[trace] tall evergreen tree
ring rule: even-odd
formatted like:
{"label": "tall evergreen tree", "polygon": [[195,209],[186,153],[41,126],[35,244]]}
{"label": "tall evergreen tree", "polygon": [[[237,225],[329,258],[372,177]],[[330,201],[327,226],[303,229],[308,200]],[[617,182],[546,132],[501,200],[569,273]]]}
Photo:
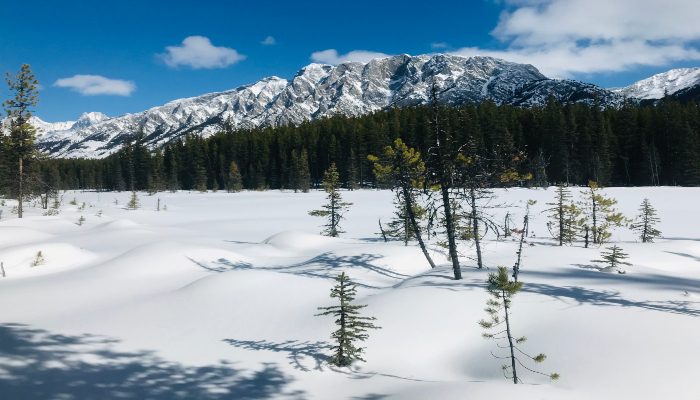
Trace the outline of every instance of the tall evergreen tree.
{"label": "tall evergreen tree", "polygon": [[235,161],[231,161],[229,165],[228,178],[227,182],[228,182],[227,190],[231,192],[240,192],[243,188],[242,177],[238,165]]}
{"label": "tall evergreen tree", "polygon": [[3,151],[6,156],[5,162],[11,165],[16,165],[17,170],[16,179],[9,179],[9,183],[16,182],[16,187],[13,188],[18,201],[18,218],[23,218],[23,206],[27,173],[25,162],[31,160],[34,155],[35,128],[31,125],[30,120],[34,108],[38,101],[37,87],[39,83],[28,64],[23,64],[18,72],[14,77],[8,74],[6,80],[9,89],[13,97],[5,101],[3,105],[10,121],[9,135],[5,137]]}
{"label": "tall evergreen tree", "polygon": [[565,184],[561,184],[556,187],[555,201],[550,203],[545,204],[551,207],[547,209],[549,219],[547,226],[554,239],[558,241],[559,246],[572,243],[577,235],[580,211],[572,201],[572,196],[569,188]]}
{"label": "tall evergreen tree", "polygon": [[338,329],[332,333],[331,338],[337,343],[333,348],[334,353],[330,363],[340,367],[349,366],[355,361],[365,361],[363,357],[364,349],[358,346],[358,342],[365,341],[368,337],[367,330],[380,328],[373,323],[376,319],[372,317],[361,316],[359,311],[367,305],[352,304],[356,297],[356,286],[343,271],[336,279],[336,285],[331,291],[330,297],[338,300],[338,305],[317,308],[321,311],[317,316],[325,316],[330,315],[336,318],[335,323]]}
{"label": "tall evergreen tree", "polygon": [[587,188],[580,203],[585,219],[585,223],[590,229],[594,244],[601,244],[607,241],[612,235],[611,228],[622,226],[625,221],[624,216],[613,207],[618,203],[615,199],[603,195],[601,188],[595,181],[589,181]]}
{"label": "tall evergreen tree", "polygon": [[[410,227],[412,236],[416,238],[427,261],[431,268],[435,268],[435,264],[432,259],[422,238],[422,230],[419,223],[421,206],[417,202],[417,189],[425,183],[426,168],[419,152],[409,147],[400,139],[396,139],[392,146],[386,146],[381,157],[373,156],[367,156],[374,166],[374,173],[378,181],[386,183],[398,195],[399,217],[405,217],[403,226]],[[407,221],[410,225],[406,226]]]}
{"label": "tall evergreen tree", "polygon": [[332,237],[337,237],[340,233],[344,233],[340,228],[340,222],[344,214],[353,203],[344,202],[340,193],[340,176],[334,162],[324,174],[323,187],[327,195],[327,203],[321,207],[324,209],[310,211],[309,214],[313,216],[326,217],[327,221],[323,234]]}

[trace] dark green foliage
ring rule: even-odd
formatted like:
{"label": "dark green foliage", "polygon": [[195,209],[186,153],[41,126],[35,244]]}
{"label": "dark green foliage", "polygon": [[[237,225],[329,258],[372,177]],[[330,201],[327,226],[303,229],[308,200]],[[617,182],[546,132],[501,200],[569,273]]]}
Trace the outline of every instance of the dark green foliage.
{"label": "dark green foliage", "polygon": [[660,221],[657,216],[656,211],[647,198],[645,198],[642,203],[639,209],[640,213],[635,220],[630,226],[630,228],[638,233],[640,238],[643,243],[653,242],[654,239],[661,236],[661,232],[656,228],[656,224]]}
{"label": "dark green foliage", "polygon": [[352,304],[356,296],[356,286],[343,271],[336,279],[336,285],[331,291],[330,297],[338,300],[338,305],[318,308],[321,312],[316,316],[323,316],[330,315],[336,318],[335,323],[338,329],[331,334],[331,338],[336,342],[331,363],[340,367],[349,366],[355,361],[364,361],[363,356],[364,349],[358,346],[358,342],[362,342],[368,338],[367,330],[372,329],[380,329],[371,322],[377,320],[373,317],[359,316],[359,310],[367,306]]}
{"label": "dark green foliage", "polygon": [[[655,106],[626,105],[620,109],[600,110],[596,107],[578,104],[564,105],[552,101],[542,107],[528,108],[497,106],[488,102],[456,108],[440,107],[438,131],[447,139],[445,156],[447,161],[456,155],[457,148],[451,146],[473,142],[480,157],[496,161],[507,161],[504,155],[526,150],[529,156],[522,167],[533,174],[533,180],[514,183],[537,186],[551,182],[585,186],[590,179],[607,186],[634,185],[700,185],[700,106],[694,103],[682,104],[666,100]],[[430,107],[408,107],[391,109],[360,117],[336,116],[298,125],[235,131],[223,128],[221,132],[204,139],[194,134],[171,142],[163,150],[163,175],[166,189],[226,188],[227,166],[233,161],[238,163],[245,189],[265,187],[276,189],[289,188],[292,151],[296,151],[300,160],[306,159],[310,186],[319,186],[324,171],[334,162],[345,186],[377,185],[367,154],[379,154],[397,138],[421,153],[434,172],[434,109]],[[52,164],[59,172],[61,189],[87,189],[130,190],[130,173],[126,159],[120,164],[114,162],[122,155],[114,155],[102,160],[44,160],[38,165],[42,170]],[[146,178],[135,176],[135,190],[148,190]],[[151,160],[141,173],[153,174],[157,170]],[[496,182],[495,186],[510,186]]]}
{"label": "dark green foliage", "polygon": [[601,259],[592,260],[592,262],[597,263],[603,264],[605,266],[604,269],[610,271],[616,271],[620,273],[624,273],[624,271],[619,268],[624,265],[628,266],[632,265],[631,263],[624,261],[628,258],[628,254],[623,252],[619,246],[615,245],[611,247],[608,247],[601,252]]}
{"label": "dark green foliage", "polygon": [[227,190],[233,192],[240,192],[243,188],[243,182],[241,174],[238,166],[235,161],[231,161],[229,165],[227,184]]}
{"label": "dark green foliage", "polygon": [[323,205],[321,210],[313,210],[308,213],[313,216],[325,217],[327,220],[323,234],[332,237],[337,237],[340,233],[344,233],[340,228],[340,222],[344,214],[353,203],[344,202],[340,193],[340,178],[335,164],[331,164],[330,168],[324,173],[323,187],[327,195],[327,203]]}
{"label": "dark green foliage", "polygon": [[[497,359],[510,359],[510,365],[504,364],[502,368],[505,377],[513,380],[513,384],[522,383],[517,373],[517,365],[531,372],[549,377],[553,380],[560,378],[558,373],[545,374],[528,367],[520,360],[525,357],[536,363],[542,363],[547,357],[541,353],[533,357],[525,352],[518,346],[526,341],[525,337],[515,338],[512,332],[512,322],[510,318],[510,312],[512,305],[512,298],[523,288],[523,282],[510,281],[507,268],[500,266],[497,273],[490,273],[488,277],[488,284],[487,289],[491,297],[487,302],[486,311],[489,317],[487,320],[480,320],[479,325],[486,330],[482,335],[484,338],[496,341],[499,348],[510,350],[509,356],[501,356],[494,354]],[[499,345],[499,341],[507,341],[507,345]]]}

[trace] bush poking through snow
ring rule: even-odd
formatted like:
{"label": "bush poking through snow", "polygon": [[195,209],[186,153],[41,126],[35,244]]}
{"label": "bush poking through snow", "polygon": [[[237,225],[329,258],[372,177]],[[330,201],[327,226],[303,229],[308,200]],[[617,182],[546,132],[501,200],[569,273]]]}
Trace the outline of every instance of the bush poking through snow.
{"label": "bush poking through snow", "polygon": [[606,266],[602,270],[611,271],[616,271],[619,273],[625,273],[624,270],[620,270],[620,266],[625,265],[629,266],[633,264],[625,261],[628,257],[628,254],[623,252],[620,246],[614,245],[601,252],[601,259],[592,260],[592,262],[597,263],[603,264]]}
{"label": "bush poking through snow", "polygon": [[359,310],[367,306],[352,304],[356,295],[356,286],[343,271],[336,279],[337,283],[331,291],[330,297],[338,299],[339,305],[317,308],[323,312],[315,315],[320,316],[332,315],[336,318],[335,323],[339,328],[331,334],[331,338],[335,340],[334,354],[329,362],[340,367],[349,366],[355,361],[366,361],[361,357],[365,349],[357,347],[357,343],[368,339],[367,329],[380,329],[371,322],[377,318],[371,317],[364,317],[359,315]]}
{"label": "bush poking through snow", "polygon": [[[512,333],[512,329],[509,312],[511,307],[512,297],[521,290],[523,283],[510,280],[507,268],[500,266],[497,273],[489,273],[487,290],[492,297],[487,302],[487,307],[485,311],[489,314],[489,319],[479,321],[479,325],[487,331],[482,334],[483,338],[495,340],[499,348],[507,348],[510,352],[510,356],[502,356],[492,353],[497,359],[510,359],[510,365],[506,364],[502,365],[503,374],[507,379],[512,379],[514,384],[523,382],[518,376],[516,364],[531,372],[549,377],[552,381],[560,378],[558,373],[547,374],[530,368],[524,364],[522,360],[523,356],[538,364],[546,360],[546,355],[542,353],[532,357],[517,346],[527,341],[525,337],[515,338]],[[508,341],[507,347],[500,345],[500,341]]]}
{"label": "bush poking through snow", "polygon": [[44,264],[45,262],[44,255],[43,257],[42,251],[38,251],[35,256],[35,259],[32,261],[31,266],[34,267]]}
{"label": "bush poking through snow", "polygon": [[86,219],[85,218],[82,214],[76,223],[76,225],[81,226],[83,225]]}

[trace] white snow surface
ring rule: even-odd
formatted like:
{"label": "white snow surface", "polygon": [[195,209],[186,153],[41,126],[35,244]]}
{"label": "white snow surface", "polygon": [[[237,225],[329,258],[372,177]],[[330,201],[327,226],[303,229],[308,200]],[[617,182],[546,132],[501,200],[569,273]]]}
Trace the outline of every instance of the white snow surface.
{"label": "white snow surface", "polygon": [[[444,252],[431,240],[432,253],[439,266],[431,271],[415,243],[382,242],[377,235],[377,219],[390,220],[393,195],[387,191],[361,190],[341,193],[353,204],[342,226],[347,233],[336,239],[317,235],[322,220],[306,213],[324,203],[323,192],[161,193],[151,196],[140,192],[141,210],[124,210],[130,193],[67,192],[59,216],[41,216],[42,209],[29,207],[21,221],[11,213],[12,201],[6,201],[0,222],[0,257],[8,277],[0,278],[0,397],[10,399],[547,399],[697,399],[700,392],[697,361],[700,356],[700,234],[697,229],[700,188],[609,188],[604,191],[619,200],[619,209],[632,217],[645,196],[658,210],[664,237],[651,244],[640,244],[630,230],[616,229],[612,239],[631,255],[625,274],[607,273],[590,268],[602,249],[576,246],[557,247],[549,237],[543,212],[554,195],[553,189],[514,189],[497,191],[500,201],[509,207],[491,210],[499,220],[509,211],[518,227],[526,199],[536,199],[522,269],[523,291],[514,297],[512,319],[515,336],[528,336],[524,349],[549,356],[537,369],[562,374],[556,383],[519,369],[524,385],[514,385],[502,376],[494,342],[483,339],[477,322],[485,316],[485,279],[499,265],[512,266],[517,242],[488,236],[484,243],[485,270],[474,269],[474,249],[466,242],[460,244],[464,279],[456,282]],[[376,318],[381,330],[371,331],[366,346],[366,361],[349,368],[333,368],[326,361],[333,319],[315,316],[318,307],[334,304],[328,293],[342,270],[360,285],[357,302],[369,305],[362,312]],[[42,251],[46,263],[31,267],[36,252]],[[156,212],[158,198],[168,210]],[[81,215],[87,219],[81,227],[75,224]],[[74,198],[86,208],[68,204]]]}
{"label": "white snow surface", "polygon": [[684,68],[672,69],[668,71],[654,75],[648,78],[639,81],[627,87],[610,89],[612,91],[618,93],[627,97],[643,99],[658,99],[663,98],[665,94],[672,94],[684,89],[700,84],[700,66],[693,68]]}

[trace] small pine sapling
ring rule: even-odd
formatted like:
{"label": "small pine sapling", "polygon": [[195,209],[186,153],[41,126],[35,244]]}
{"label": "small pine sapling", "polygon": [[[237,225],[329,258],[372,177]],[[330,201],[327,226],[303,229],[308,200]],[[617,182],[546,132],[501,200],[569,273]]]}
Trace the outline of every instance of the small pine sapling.
{"label": "small pine sapling", "polygon": [[661,232],[655,227],[660,221],[657,215],[656,211],[647,198],[645,198],[642,203],[639,209],[640,213],[635,220],[630,226],[630,228],[639,234],[639,237],[643,243],[648,243],[661,236]]}
{"label": "small pine sapling", "polygon": [[38,251],[35,256],[34,260],[32,261],[31,266],[34,267],[41,265],[45,263],[45,259],[43,255],[42,251]]}
{"label": "small pine sapling", "polygon": [[131,210],[135,210],[139,208],[140,204],[138,196],[136,192],[134,190],[131,195],[130,199],[127,205],[127,209]]}
{"label": "small pine sapling", "polygon": [[325,316],[330,315],[336,318],[335,323],[338,329],[332,333],[331,337],[337,344],[333,346],[334,354],[329,362],[340,367],[349,366],[355,361],[365,361],[362,356],[364,352],[364,348],[358,347],[357,342],[365,341],[368,337],[367,330],[380,328],[372,323],[377,318],[360,316],[358,311],[367,306],[353,304],[356,294],[356,286],[343,271],[336,279],[336,284],[331,291],[330,297],[338,299],[339,305],[317,308],[322,311],[315,316]]}
{"label": "small pine sapling", "polygon": [[[510,356],[502,356],[492,353],[495,358],[510,360],[510,366],[506,364],[502,365],[502,370],[505,377],[513,380],[513,384],[522,383],[517,373],[517,365],[531,372],[549,377],[552,381],[560,378],[558,373],[546,374],[526,366],[522,361],[523,357],[539,364],[546,359],[546,355],[541,353],[533,357],[525,352],[518,346],[526,341],[526,337],[514,338],[512,331],[512,323],[510,316],[512,297],[521,290],[523,283],[509,280],[507,268],[500,266],[497,273],[489,273],[487,289],[491,297],[487,302],[487,306],[485,310],[489,316],[489,320],[480,320],[479,325],[486,330],[482,335],[484,338],[494,340],[499,348],[507,348],[510,352]],[[507,341],[508,345],[501,345],[500,341]]]}
{"label": "small pine sapling", "polygon": [[71,205],[78,205],[77,198],[74,197],[69,203]]}
{"label": "small pine sapling", "polygon": [[324,190],[327,194],[327,203],[321,207],[324,209],[310,211],[308,215],[323,217],[327,217],[327,222],[322,233],[327,236],[336,237],[341,233],[345,233],[340,228],[340,222],[343,218],[343,214],[348,210],[352,203],[343,201],[340,193],[340,176],[334,162],[324,174],[323,183]]}
{"label": "small pine sapling", "polygon": [[584,218],[582,224],[589,227],[593,244],[602,244],[609,240],[612,235],[611,228],[618,227],[625,225],[626,218],[613,207],[617,204],[617,200],[604,196],[601,191],[602,189],[595,181],[589,181],[586,192],[583,193],[583,198],[580,203]]}
{"label": "small pine sapling", "polygon": [[86,220],[84,216],[82,214],[76,223],[76,225],[81,226],[83,225]]}
{"label": "small pine sapling", "polygon": [[616,245],[612,246],[613,247],[608,247],[601,252],[601,259],[592,260],[591,262],[606,265],[602,270],[611,271],[616,271],[624,275],[625,271],[620,269],[620,266],[626,265],[629,266],[633,264],[625,261],[629,257],[627,253],[624,253],[620,247]]}

